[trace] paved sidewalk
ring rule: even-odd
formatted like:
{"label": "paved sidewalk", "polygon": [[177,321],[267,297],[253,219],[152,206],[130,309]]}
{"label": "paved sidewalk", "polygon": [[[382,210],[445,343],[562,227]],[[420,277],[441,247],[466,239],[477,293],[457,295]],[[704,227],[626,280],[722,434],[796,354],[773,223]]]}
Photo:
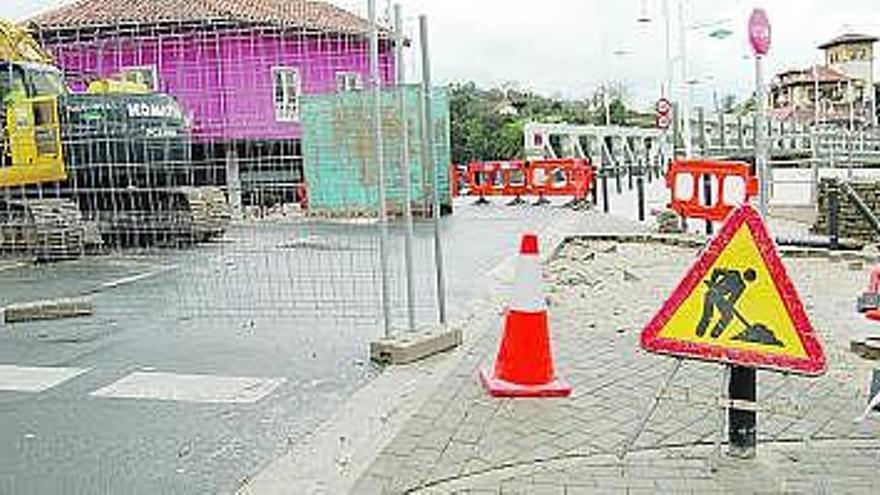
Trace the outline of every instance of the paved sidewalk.
{"label": "paved sidewalk", "polygon": [[[760,371],[758,375],[759,415],[758,460],[736,462],[717,455],[721,412],[717,404],[724,370],[721,365],[685,360],[672,376],[677,360],[645,353],[638,346],[639,332],[696,257],[696,250],[664,245],[576,241],[564,245],[544,269],[558,372],[575,387],[572,397],[564,399],[493,399],[483,391],[476,374],[480,365],[493,363],[502,325],[500,307],[494,307],[485,332],[454,355],[457,365],[379,454],[354,487],[353,493],[704,493],[708,492],[817,493],[880,493],[880,421],[876,416],[859,425],[852,422],[865,405],[870,364],[847,351],[851,336],[874,329],[853,311],[854,298],[868,280],[867,268],[856,263],[804,258],[783,259],[824,342],[830,369],[821,379]],[[639,427],[657,397],[656,407],[640,431]],[[591,231],[601,230],[601,215]],[[671,377],[670,387],[661,387]]]}
{"label": "paved sidewalk", "polygon": [[[350,492],[355,483],[372,462],[438,388],[445,387],[448,379],[455,371],[460,360],[467,356],[487,331],[494,332],[498,310],[504,303],[504,288],[513,282],[517,239],[511,239],[509,256],[491,269],[485,277],[474,276],[469,283],[486,289],[485,297],[474,298],[471,306],[455,313],[468,316],[452,320],[451,325],[463,328],[465,345],[454,351],[442,354],[412,365],[388,367],[377,377],[358,391],[326,422],[313,435],[293,445],[287,453],[267,465],[245,483],[238,493],[251,495],[284,494],[337,494]],[[566,208],[544,207],[548,218],[537,230],[545,257],[566,236],[584,232],[630,232],[648,227],[590,211],[575,211]],[[480,212],[492,220],[498,215],[491,206]]]}

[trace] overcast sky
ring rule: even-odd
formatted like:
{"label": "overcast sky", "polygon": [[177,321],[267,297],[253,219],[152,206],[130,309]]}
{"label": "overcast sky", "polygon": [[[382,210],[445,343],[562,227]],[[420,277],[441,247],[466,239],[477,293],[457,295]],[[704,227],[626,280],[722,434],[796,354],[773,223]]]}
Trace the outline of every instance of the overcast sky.
{"label": "overcast sky", "polygon": [[[665,72],[663,0],[401,0],[411,37],[417,38],[415,15],[428,14],[430,24],[433,71],[436,83],[472,80],[484,85],[510,83],[544,93],[576,97],[586,96],[606,80],[626,83],[635,104],[646,105],[658,96]],[[880,13],[875,0],[686,0],[686,25],[703,25],[726,21],[713,27],[688,30],[688,78],[699,81],[693,88],[695,100],[710,105],[713,93],[745,95],[754,85],[754,66],[746,40],[745,27],[750,10],[757,5],[767,10],[773,28],[773,46],[767,63],[769,72],[808,65],[822,58],[815,46],[846,30],[880,35]],[[0,4],[0,16],[18,20],[72,0],[3,0]],[[680,55],[677,29],[679,0],[669,0],[673,21],[673,57]],[[336,4],[365,15],[366,0],[332,0]],[[720,25],[734,33],[721,41],[707,35]],[[644,13],[652,20],[648,23],[636,22]],[[675,78],[679,82],[680,66],[675,65]],[[385,8],[386,0],[377,0],[381,10]]]}

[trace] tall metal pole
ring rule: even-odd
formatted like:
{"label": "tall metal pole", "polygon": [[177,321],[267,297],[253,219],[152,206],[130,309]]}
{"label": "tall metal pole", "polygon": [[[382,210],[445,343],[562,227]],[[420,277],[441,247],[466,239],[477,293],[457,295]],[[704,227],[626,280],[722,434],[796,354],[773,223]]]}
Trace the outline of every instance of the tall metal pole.
{"label": "tall metal pole", "polygon": [[663,0],[662,8],[664,19],[664,26],[665,38],[664,42],[665,48],[665,82],[662,93],[662,96],[666,98],[671,98],[673,82],[673,69],[671,51],[671,16],[669,8],[669,0]]}
{"label": "tall metal pole", "polygon": [[819,91],[820,89],[818,73],[818,65],[814,65],[813,68],[814,90],[814,127],[818,126],[819,122],[819,108],[820,100]]}
{"label": "tall metal pole", "polygon": [[606,84],[603,89],[603,103],[605,114],[605,125],[610,127],[611,123],[610,103],[609,92],[609,84]]}
{"label": "tall metal pole", "polygon": [[381,84],[379,64],[379,53],[378,30],[375,0],[368,0],[369,33],[370,45],[370,66],[372,101],[372,120],[376,161],[376,165],[378,169],[378,209],[381,233],[380,238],[381,299],[382,303],[384,332],[386,337],[391,337],[390,298],[390,288],[388,272],[388,231],[384,151],[384,145],[382,137],[381,106]]}
{"label": "tall metal pole", "polygon": [[431,103],[431,82],[427,19],[426,15],[419,15],[419,21],[422,67],[423,114],[424,118],[423,126],[424,140],[423,145],[426,150],[426,162],[422,165],[428,168],[431,174],[432,194],[432,205],[434,236],[434,254],[439,320],[440,324],[445,324],[447,320],[446,309],[446,296],[443,253],[440,229],[441,214],[440,209],[439,186],[439,172],[435,158],[434,143],[434,130]]}
{"label": "tall metal pole", "polygon": [[403,55],[404,37],[401,5],[396,3],[393,8],[396,38],[395,49],[395,60],[397,67],[397,75],[396,79],[399,117],[401,129],[400,172],[402,176],[402,186],[404,190],[404,201],[405,241],[404,250],[406,274],[406,296],[408,329],[414,332],[416,328],[415,315],[415,291],[413,253],[413,241],[414,235],[410,168],[408,119],[406,110],[405,91],[405,68]]}
{"label": "tall metal pole", "polygon": [[759,209],[762,216],[767,219],[771,176],[768,167],[766,99],[763,77],[762,56],[756,53],[755,58],[755,76],[756,86],[755,90],[756,100],[755,157],[756,168],[758,175],[760,188],[759,195]]}
{"label": "tall metal pole", "polygon": [[679,0],[679,38],[681,61],[681,79],[680,83],[682,116],[683,134],[684,148],[685,158],[691,158],[693,153],[692,146],[692,139],[690,117],[690,100],[689,89],[687,79],[687,48],[685,16],[685,6],[686,0]]}
{"label": "tall metal pole", "polygon": [[[664,19],[664,33],[665,37],[664,41],[665,55],[665,79],[662,93],[662,97],[672,100],[673,89],[673,70],[671,48],[671,14],[669,8],[669,0],[663,0],[662,8]],[[674,150],[675,144],[673,139],[673,135],[668,126],[664,131],[664,161],[674,157]],[[667,164],[663,162],[662,166],[665,168]],[[679,118],[673,114],[673,119]]]}

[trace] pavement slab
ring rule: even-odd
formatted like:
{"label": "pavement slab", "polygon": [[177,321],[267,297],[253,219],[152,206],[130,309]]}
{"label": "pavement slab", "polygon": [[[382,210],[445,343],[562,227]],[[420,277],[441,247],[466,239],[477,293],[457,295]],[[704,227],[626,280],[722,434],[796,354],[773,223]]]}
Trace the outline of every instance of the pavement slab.
{"label": "pavement slab", "polygon": [[[784,262],[823,341],[830,368],[818,379],[768,371],[758,371],[758,459],[738,462],[726,457],[726,428],[718,402],[726,368],[715,363],[685,360],[650,354],[639,349],[639,333],[697,255],[699,250],[665,245],[579,240],[565,244],[544,267],[557,372],[574,386],[572,397],[560,399],[491,399],[482,388],[476,374],[479,365],[493,363],[502,326],[501,315],[495,315],[486,333],[471,342],[466,355],[402,430],[408,433],[393,438],[354,486],[353,493],[703,493],[707,492],[790,493],[876,493],[880,486],[880,419],[876,415],[857,425],[854,421],[866,402],[870,364],[847,350],[852,335],[872,331],[853,309],[854,299],[868,278],[868,269],[815,258],[784,258]],[[402,450],[423,453],[418,463],[399,462],[396,469],[384,454]]]}

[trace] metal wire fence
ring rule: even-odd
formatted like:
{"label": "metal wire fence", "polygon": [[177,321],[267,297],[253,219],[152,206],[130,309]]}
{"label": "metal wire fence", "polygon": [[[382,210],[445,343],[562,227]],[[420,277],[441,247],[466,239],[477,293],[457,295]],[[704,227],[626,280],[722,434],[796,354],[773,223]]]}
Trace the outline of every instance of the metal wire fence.
{"label": "metal wire fence", "polygon": [[[29,124],[5,129],[3,170],[24,171],[38,158],[52,174],[32,174],[0,181],[0,247],[6,260],[67,260],[63,266],[90,263],[83,258],[126,261],[128,269],[96,284],[140,283],[141,290],[125,291],[128,312],[149,310],[181,317],[277,317],[375,323],[383,319],[382,301],[394,310],[389,318],[402,327],[409,300],[420,321],[434,321],[437,300],[431,223],[419,220],[408,242],[407,203],[416,217],[430,217],[435,186],[444,212],[449,211],[449,115],[445,92],[439,89],[427,94],[421,85],[403,84],[401,65],[418,43],[401,35],[414,27],[378,25],[372,51],[370,22],[360,16],[323,2],[246,5],[229,12],[165,12],[161,1],[154,9],[138,7],[129,14],[95,13],[94,19],[73,4],[33,19],[34,36],[52,57],[51,63],[4,62],[0,84],[6,94],[20,81],[28,90],[4,108],[4,122]],[[390,218],[386,246],[380,205],[384,193]],[[44,293],[87,293],[95,287],[77,287]],[[410,277],[404,259],[409,251],[414,268]],[[382,86],[378,97],[372,90],[374,80]]]}

